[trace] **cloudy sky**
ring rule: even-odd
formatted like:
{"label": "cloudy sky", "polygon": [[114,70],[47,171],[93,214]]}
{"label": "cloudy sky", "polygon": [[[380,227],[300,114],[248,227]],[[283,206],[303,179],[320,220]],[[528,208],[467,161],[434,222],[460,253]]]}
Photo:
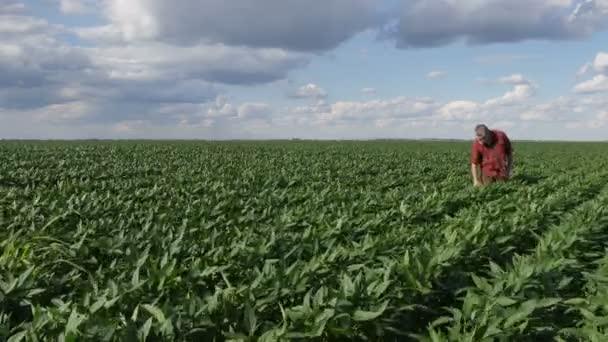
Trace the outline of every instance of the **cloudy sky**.
{"label": "cloudy sky", "polygon": [[608,139],[608,0],[138,0],[0,0],[0,138],[138,138],[227,139],[305,138],[324,139],[409,138],[471,138],[474,125],[480,121],[505,130],[513,139],[560,139],[583,140]]}

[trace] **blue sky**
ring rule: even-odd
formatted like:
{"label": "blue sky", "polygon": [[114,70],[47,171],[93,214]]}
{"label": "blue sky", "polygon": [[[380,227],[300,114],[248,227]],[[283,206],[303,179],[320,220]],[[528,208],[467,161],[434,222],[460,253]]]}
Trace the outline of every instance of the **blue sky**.
{"label": "blue sky", "polygon": [[605,43],[608,39],[608,0],[389,0],[326,0],[292,1],[277,0],[228,2],[221,0],[186,0],[171,3],[160,0],[0,0],[0,114],[2,138],[144,138],[257,139],[278,138],[349,139],[388,138],[470,138],[474,124],[482,122],[505,131],[515,139],[608,140],[608,55]]}

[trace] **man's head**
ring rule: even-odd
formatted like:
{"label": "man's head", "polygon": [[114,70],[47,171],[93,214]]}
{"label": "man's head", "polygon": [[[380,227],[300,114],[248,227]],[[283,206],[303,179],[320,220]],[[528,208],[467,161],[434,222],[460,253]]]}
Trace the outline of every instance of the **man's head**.
{"label": "man's head", "polygon": [[490,145],[492,142],[492,135],[489,128],[485,125],[484,124],[480,124],[475,127],[476,139],[486,145]]}

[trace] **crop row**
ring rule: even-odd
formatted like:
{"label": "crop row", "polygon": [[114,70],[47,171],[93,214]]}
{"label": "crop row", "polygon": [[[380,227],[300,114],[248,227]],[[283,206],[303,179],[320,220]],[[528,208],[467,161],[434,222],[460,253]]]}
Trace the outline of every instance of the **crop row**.
{"label": "crop row", "polygon": [[[372,328],[397,330],[402,314],[417,315],[412,309],[423,309],[429,305],[444,274],[458,274],[458,268],[479,257],[479,250],[489,251],[489,241],[512,236],[510,232],[526,218],[528,226],[559,216],[560,211],[585,199],[578,190],[593,187],[599,179],[592,178],[587,182],[568,182],[566,177],[559,178],[524,190],[512,198],[515,206],[498,209],[487,209],[480,203],[464,210],[438,227],[441,237],[419,247],[404,243],[401,250],[387,249],[382,234],[370,234],[358,242],[348,244],[348,234],[354,230],[343,222],[331,227],[315,224],[303,229],[296,226],[282,228],[258,227],[259,231],[234,229],[225,231],[209,222],[204,227],[185,221],[176,227],[170,221],[160,225],[156,219],[164,214],[150,207],[145,218],[133,222],[134,217],[112,222],[86,217],[116,198],[97,199],[94,193],[69,201],[74,209],[57,216],[40,226],[13,228],[14,234],[3,243],[9,279],[20,272],[25,275],[11,291],[13,311],[22,317],[12,316],[13,322],[30,321],[14,331],[30,331],[30,335],[53,336],[63,329],[73,314],[89,338],[127,334],[134,329],[144,332],[150,324],[149,334],[163,335],[211,337],[226,333],[271,336],[282,332],[289,337],[319,336],[355,338],[373,334]],[[500,218],[496,223],[485,226],[481,223],[468,229],[472,213],[486,209],[486,217]],[[31,209],[21,212],[20,221],[29,222],[37,213]],[[390,240],[399,241],[416,232],[409,229]],[[559,186],[563,187],[557,198],[540,196],[554,191]],[[19,244],[21,234],[31,234],[26,244]],[[531,202],[525,194],[536,194]],[[49,204],[40,198],[41,207]],[[403,255],[397,260],[391,255]],[[413,292],[415,297],[403,297]],[[23,306],[24,300],[32,304]]]}
{"label": "crop row", "polygon": [[[608,190],[604,190],[598,198],[585,203],[572,212],[566,215],[565,220],[546,231],[532,252],[523,256],[515,255],[511,264],[504,270],[497,264],[490,262],[490,276],[472,275],[474,286],[467,290],[461,308],[449,308],[454,316],[440,319],[436,323],[449,322],[448,333],[444,338],[451,341],[536,340],[554,337],[560,327],[573,319],[559,307],[563,300],[580,289],[576,281],[579,277],[580,268],[588,265],[580,260],[596,244],[607,246],[602,240],[608,234]],[[433,329],[431,335],[435,341],[442,340],[441,333]]]}

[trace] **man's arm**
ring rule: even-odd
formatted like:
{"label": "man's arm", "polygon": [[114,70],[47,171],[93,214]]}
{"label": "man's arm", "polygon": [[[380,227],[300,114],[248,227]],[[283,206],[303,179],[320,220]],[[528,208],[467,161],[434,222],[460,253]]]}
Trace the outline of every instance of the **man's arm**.
{"label": "man's arm", "polygon": [[481,185],[480,173],[481,169],[480,164],[482,157],[480,152],[478,148],[477,149],[477,144],[475,141],[472,146],[471,157],[471,171],[474,185],[477,186]]}
{"label": "man's arm", "polygon": [[471,170],[473,178],[473,182],[475,186],[478,186],[482,184],[480,178],[480,165],[473,163],[471,165]]}

